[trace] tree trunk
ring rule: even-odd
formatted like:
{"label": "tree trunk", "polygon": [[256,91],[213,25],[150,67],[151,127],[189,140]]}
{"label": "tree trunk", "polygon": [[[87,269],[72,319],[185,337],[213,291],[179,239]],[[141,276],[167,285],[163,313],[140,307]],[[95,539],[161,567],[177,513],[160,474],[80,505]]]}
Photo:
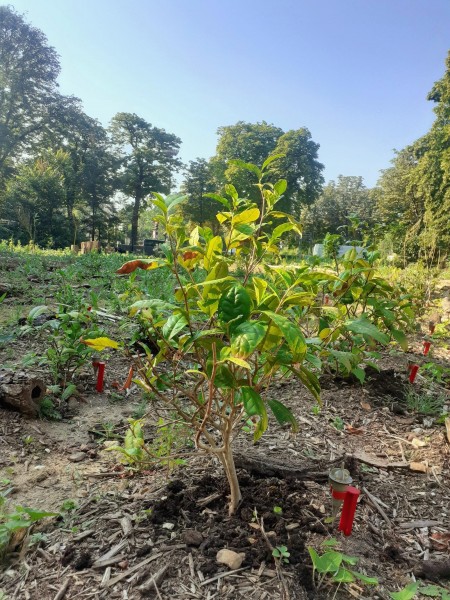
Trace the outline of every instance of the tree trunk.
{"label": "tree trunk", "polygon": [[224,468],[225,472],[230,488],[229,516],[234,515],[242,499],[242,497],[236,471],[233,453],[230,444],[225,444],[226,451],[222,453],[219,456]]}
{"label": "tree trunk", "polygon": [[6,369],[0,369],[0,406],[12,409],[30,417],[35,417],[38,415],[40,402],[45,395],[46,387],[43,381],[23,371],[14,372]]}
{"label": "tree trunk", "polygon": [[139,215],[142,197],[140,190],[137,190],[136,192],[133,209],[131,226],[131,238],[130,242],[133,252],[137,246],[138,236],[138,227]]}

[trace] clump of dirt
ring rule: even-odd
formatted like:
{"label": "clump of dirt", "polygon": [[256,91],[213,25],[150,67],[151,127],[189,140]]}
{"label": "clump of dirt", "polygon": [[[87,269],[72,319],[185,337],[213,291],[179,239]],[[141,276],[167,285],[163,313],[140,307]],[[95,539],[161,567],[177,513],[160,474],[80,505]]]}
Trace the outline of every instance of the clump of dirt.
{"label": "clump of dirt", "polygon": [[157,531],[163,535],[168,523],[176,522],[177,528],[193,530],[201,534],[202,541],[198,546],[197,560],[201,570],[206,575],[217,573],[219,566],[215,560],[218,550],[226,548],[245,555],[243,566],[258,568],[263,561],[267,564],[273,563],[272,549],[278,546],[286,546],[289,553],[289,564],[284,567],[293,571],[301,584],[307,589],[312,587],[311,571],[303,566],[308,563],[308,552],[305,545],[306,535],[322,516],[318,510],[309,505],[309,496],[303,482],[294,479],[256,478],[243,471],[239,474],[242,496],[242,501],[235,515],[227,515],[227,485],[224,479],[206,475],[193,486],[188,487],[180,480],[173,481],[165,489],[162,499],[147,506],[152,509],[150,520]]}

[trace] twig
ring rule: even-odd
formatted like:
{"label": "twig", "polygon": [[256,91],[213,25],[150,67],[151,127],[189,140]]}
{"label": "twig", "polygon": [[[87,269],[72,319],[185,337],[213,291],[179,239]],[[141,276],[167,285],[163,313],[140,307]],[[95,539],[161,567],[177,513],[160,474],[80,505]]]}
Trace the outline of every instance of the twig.
{"label": "twig", "polygon": [[375,496],[373,496],[364,486],[362,489],[374,507],[379,513],[388,525],[390,527],[392,527],[392,522],[381,507]]}
{"label": "twig", "polygon": [[62,600],[66,594],[67,591],[70,583],[70,579],[66,579],[66,580],[62,586],[59,590],[54,598],[54,600]]}

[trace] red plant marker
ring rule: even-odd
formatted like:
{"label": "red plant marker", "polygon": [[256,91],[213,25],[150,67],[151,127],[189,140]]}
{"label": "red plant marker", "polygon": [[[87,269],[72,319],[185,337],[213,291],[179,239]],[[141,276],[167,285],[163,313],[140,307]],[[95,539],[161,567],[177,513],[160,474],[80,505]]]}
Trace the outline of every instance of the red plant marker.
{"label": "red plant marker", "polygon": [[106,363],[103,361],[99,361],[98,364],[97,381],[96,388],[97,392],[103,392],[104,375]]}
{"label": "red plant marker", "polygon": [[423,354],[425,357],[428,353],[430,349],[431,343],[430,341],[425,341],[423,342],[424,348]]}
{"label": "red plant marker", "polygon": [[418,365],[414,364],[410,365],[409,366],[410,373],[409,377],[409,381],[410,383],[414,383],[419,367]]}
{"label": "red plant marker", "polygon": [[360,492],[356,487],[349,486],[346,492],[343,507],[340,521],[338,529],[344,533],[344,535],[349,536],[351,533],[353,525],[357,502]]}

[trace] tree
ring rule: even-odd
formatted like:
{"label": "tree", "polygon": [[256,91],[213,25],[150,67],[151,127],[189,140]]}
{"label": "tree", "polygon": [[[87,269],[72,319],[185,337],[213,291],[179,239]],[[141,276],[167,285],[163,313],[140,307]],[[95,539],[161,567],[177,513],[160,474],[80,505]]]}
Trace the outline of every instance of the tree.
{"label": "tree", "polygon": [[189,200],[182,205],[182,211],[187,219],[202,226],[207,225],[217,231],[218,222],[215,218],[216,214],[221,210],[221,205],[217,202],[204,195],[215,191],[211,164],[204,159],[199,158],[195,161],[190,161],[188,166],[185,171],[185,177],[181,187],[182,193],[188,196]]}
{"label": "tree", "polygon": [[61,210],[65,200],[64,171],[69,160],[69,156],[64,151],[60,150],[55,153],[49,152],[44,153],[42,157],[22,163],[18,169],[16,175],[9,180],[6,188],[5,197],[6,212],[14,217],[17,223],[15,232],[21,241],[36,243],[43,246],[56,245],[63,246],[66,237],[65,220]]}
{"label": "tree", "polygon": [[60,69],[58,56],[54,49],[48,45],[46,36],[38,29],[25,22],[24,18],[9,6],[0,6],[0,191],[6,184],[6,178],[12,171],[19,157],[31,148],[48,122],[49,110],[57,95],[57,79]]}
{"label": "tree", "polygon": [[[321,242],[327,233],[344,235],[346,239],[354,235],[349,216],[354,216],[359,221],[366,223],[371,230],[375,222],[373,197],[363,182],[363,178],[359,176],[345,176],[339,175],[337,182],[331,180],[324,189],[315,203],[303,210],[302,215],[305,237],[312,242]],[[363,232],[361,226],[359,226],[361,236]]]}
{"label": "tree", "polygon": [[181,162],[177,157],[181,141],[178,137],[152,125],[135,114],[127,113],[119,113],[113,118],[110,129],[113,141],[120,156],[121,164],[120,181],[119,185],[124,194],[133,198],[133,206],[131,236],[131,244],[134,249],[137,243],[139,213],[143,207],[144,199],[153,191],[169,193],[173,183],[173,173],[181,167]]}
{"label": "tree", "polygon": [[298,217],[302,208],[313,203],[320,193],[324,182],[322,172],[325,166],[318,161],[318,151],[320,146],[311,139],[311,135],[308,129],[302,128],[298,130],[291,130],[283,134],[278,140],[273,153],[282,155],[280,159],[273,163],[273,170],[276,176],[285,178],[287,182],[287,189],[280,203],[280,208]]}
{"label": "tree", "polygon": [[280,209],[298,217],[302,206],[312,203],[320,192],[323,182],[322,171],[324,167],[317,159],[319,145],[312,140],[309,130],[305,128],[285,132],[280,128],[264,122],[253,124],[240,121],[236,125],[218,128],[219,139],[215,155],[211,161],[211,168],[216,191],[232,180],[239,193],[258,203],[260,199],[259,192],[255,185],[251,173],[240,168],[239,164],[232,163],[236,160],[261,166],[269,155],[280,155],[279,159],[271,164],[271,169],[276,176],[287,180],[288,186],[283,199],[280,203]]}

